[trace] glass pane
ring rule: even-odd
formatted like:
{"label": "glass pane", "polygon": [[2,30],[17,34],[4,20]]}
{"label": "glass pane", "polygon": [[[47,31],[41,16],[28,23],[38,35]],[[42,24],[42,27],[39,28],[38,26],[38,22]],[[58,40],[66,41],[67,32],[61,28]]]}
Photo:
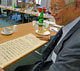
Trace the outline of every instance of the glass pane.
{"label": "glass pane", "polygon": [[71,3],[75,2],[75,0],[65,0],[65,4],[67,5]]}

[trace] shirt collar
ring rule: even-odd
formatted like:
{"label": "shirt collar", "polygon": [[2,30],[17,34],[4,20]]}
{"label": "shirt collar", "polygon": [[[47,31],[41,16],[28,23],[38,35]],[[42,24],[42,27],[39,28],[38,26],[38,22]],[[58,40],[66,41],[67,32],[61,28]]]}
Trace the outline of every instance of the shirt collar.
{"label": "shirt collar", "polygon": [[70,23],[64,27],[63,28],[63,35],[67,34],[77,23],[80,19],[80,15],[79,17]]}

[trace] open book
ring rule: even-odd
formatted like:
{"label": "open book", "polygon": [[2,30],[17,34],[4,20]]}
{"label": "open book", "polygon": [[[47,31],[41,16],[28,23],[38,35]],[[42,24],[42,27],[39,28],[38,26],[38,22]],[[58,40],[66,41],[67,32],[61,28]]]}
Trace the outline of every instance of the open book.
{"label": "open book", "polygon": [[7,42],[0,44],[0,67],[3,68],[4,68],[18,60],[26,55],[27,55],[33,51],[46,43],[48,41],[39,40],[41,39],[35,38],[37,37],[32,34],[28,34],[28,35],[23,36],[13,40],[11,40]]}

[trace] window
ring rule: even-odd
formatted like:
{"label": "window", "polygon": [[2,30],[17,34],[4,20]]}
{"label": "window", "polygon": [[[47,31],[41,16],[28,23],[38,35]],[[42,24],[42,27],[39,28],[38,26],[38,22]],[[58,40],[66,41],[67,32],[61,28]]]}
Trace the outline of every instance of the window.
{"label": "window", "polygon": [[18,0],[18,2],[22,2],[22,0]]}
{"label": "window", "polygon": [[40,4],[41,6],[41,0],[35,0],[36,2],[36,4]]}

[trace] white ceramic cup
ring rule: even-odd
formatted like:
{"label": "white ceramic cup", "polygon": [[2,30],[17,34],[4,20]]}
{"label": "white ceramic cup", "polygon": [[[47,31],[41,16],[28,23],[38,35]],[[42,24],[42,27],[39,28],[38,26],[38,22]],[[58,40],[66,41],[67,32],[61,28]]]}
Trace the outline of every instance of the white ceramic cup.
{"label": "white ceramic cup", "polygon": [[17,29],[17,25],[14,25],[13,27],[13,31],[15,32],[19,31]]}
{"label": "white ceramic cup", "polygon": [[32,21],[33,27],[36,23],[36,21]]}
{"label": "white ceramic cup", "polygon": [[6,26],[3,30],[4,33],[10,33],[11,29],[7,27]]}

